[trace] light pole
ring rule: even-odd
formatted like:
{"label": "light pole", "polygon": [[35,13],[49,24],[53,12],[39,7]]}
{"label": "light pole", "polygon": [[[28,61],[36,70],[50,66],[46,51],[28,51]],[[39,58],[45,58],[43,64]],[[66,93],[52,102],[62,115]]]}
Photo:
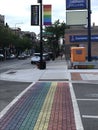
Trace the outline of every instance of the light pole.
{"label": "light pole", "polygon": [[47,63],[43,62],[43,49],[42,36],[42,29],[43,31],[42,22],[42,0],[38,0],[38,3],[40,3],[40,69],[45,69],[46,64]]}
{"label": "light pole", "polygon": [[88,61],[91,61],[91,4],[90,0],[88,0]]}

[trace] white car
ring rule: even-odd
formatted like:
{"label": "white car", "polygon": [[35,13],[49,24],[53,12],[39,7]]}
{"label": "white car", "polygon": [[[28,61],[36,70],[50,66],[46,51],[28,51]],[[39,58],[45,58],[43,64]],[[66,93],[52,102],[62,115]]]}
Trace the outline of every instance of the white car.
{"label": "white car", "polygon": [[31,64],[34,64],[40,61],[40,57],[38,56],[33,56],[31,59]]}
{"label": "white car", "polygon": [[11,54],[7,56],[6,59],[15,59],[17,57],[13,54]]}
{"label": "white car", "polygon": [[[34,55],[31,59],[31,64],[35,64],[39,62],[40,62],[40,53],[34,53]],[[43,54],[43,60],[45,60],[45,54]]]}

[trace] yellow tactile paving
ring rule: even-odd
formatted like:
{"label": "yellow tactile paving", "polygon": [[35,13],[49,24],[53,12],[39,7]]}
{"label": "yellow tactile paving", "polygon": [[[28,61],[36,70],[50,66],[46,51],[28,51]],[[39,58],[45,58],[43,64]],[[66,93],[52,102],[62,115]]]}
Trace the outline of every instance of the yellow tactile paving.
{"label": "yellow tactile paving", "polygon": [[52,105],[54,97],[55,91],[56,91],[57,83],[58,82],[52,82],[48,93],[44,102],[43,106],[41,110],[37,121],[35,125],[34,130],[47,130],[50,117]]}

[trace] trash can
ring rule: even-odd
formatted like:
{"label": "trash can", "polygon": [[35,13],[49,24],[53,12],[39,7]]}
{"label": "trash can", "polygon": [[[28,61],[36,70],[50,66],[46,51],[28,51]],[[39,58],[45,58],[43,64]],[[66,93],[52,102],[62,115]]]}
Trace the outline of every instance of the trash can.
{"label": "trash can", "polygon": [[46,61],[41,61],[43,62],[38,62],[37,65],[38,69],[46,69]]}

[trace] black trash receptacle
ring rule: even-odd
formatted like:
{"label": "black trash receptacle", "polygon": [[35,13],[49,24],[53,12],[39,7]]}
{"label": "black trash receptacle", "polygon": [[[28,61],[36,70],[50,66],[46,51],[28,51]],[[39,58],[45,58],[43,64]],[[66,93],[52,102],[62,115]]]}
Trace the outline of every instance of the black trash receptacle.
{"label": "black trash receptacle", "polygon": [[43,62],[38,62],[37,65],[38,69],[46,69],[46,61],[41,61]]}

